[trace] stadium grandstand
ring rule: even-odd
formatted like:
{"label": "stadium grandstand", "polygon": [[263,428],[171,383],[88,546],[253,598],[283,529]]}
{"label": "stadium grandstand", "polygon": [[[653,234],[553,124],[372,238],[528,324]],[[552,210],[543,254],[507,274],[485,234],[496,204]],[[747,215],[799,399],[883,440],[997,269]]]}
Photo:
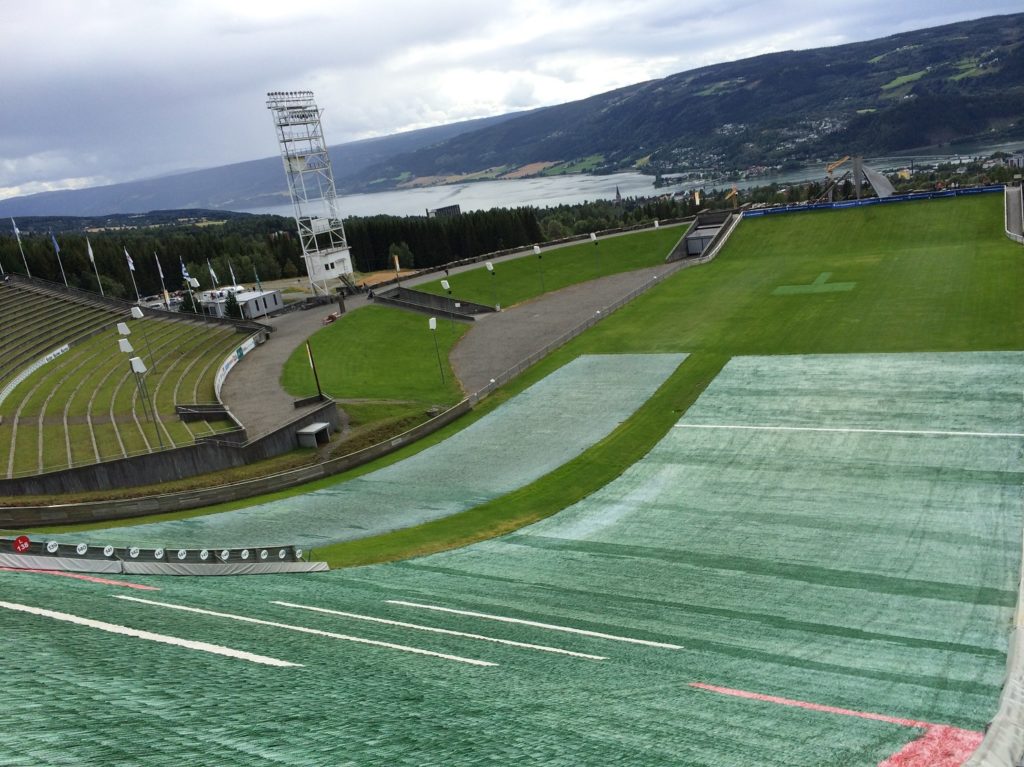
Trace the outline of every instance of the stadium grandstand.
{"label": "stadium grandstand", "polygon": [[[133,318],[130,304],[19,277],[0,282],[0,320],[5,330],[0,341],[0,480],[35,475],[174,448],[239,428],[218,405],[214,379],[223,361],[238,347],[238,326],[229,322],[208,322],[194,316],[148,310],[144,318]],[[206,409],[210,417],[183,419],[178,412]],[[133,370],[130,359],[138,356],[146,370],[144,377]]]}

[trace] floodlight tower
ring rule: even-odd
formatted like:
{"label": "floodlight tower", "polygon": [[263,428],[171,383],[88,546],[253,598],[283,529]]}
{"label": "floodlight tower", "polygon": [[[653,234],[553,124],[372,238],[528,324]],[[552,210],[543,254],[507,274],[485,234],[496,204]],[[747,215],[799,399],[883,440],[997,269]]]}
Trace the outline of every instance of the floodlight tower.
{"label": "floodlight tower", "polygon": [[309,281],[313,292],[327,294],[327,280],[352,271],[351,259],[342,221],[338,212],[336,194],[331,164],[321,125],[321,115],[311,91],[289,91],[267,93],[267,106],[273,115]]}

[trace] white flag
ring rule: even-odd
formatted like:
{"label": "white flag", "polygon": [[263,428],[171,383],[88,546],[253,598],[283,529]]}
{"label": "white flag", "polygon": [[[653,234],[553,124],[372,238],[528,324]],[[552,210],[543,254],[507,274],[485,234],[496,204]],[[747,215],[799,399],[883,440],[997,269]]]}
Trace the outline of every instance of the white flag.
{"label": "white flag", "polygon": [[129,269],[133,272],[135,271],[134,263],[125,246],[124,251],[127,261]]}
{"label": "white flag", "polygon": [[11,220],[12,224],[19,246],[21,242],[20,237],[20,231],[16,225],[15,221],[12,217]]}
{"label": "white flag", "polygon": [[154,256],[158,270],[159,277],[162,282],[164,277],[160,263],[156,253],[154,253]]}
{"label": "white flag", "polygon": [[92,247],[90,242],[87,237],[87,249],[88,257],[91,263],[95,265],[94,255]]}
{"label": "white flag", "polygon": [[219,281],[212,267],[208,259],[208,267],[209,273],[213,282],[214,287],[216,287]]}

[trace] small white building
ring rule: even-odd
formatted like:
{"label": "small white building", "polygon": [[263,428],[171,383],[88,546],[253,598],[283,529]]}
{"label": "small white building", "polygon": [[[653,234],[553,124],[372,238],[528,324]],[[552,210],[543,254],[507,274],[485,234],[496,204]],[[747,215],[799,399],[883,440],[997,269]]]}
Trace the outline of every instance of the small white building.
{"label": "small white building", "polygon": [[227,317],[226,307],[228,294],[233,293],[241,309],[243,319],[254,319],[271,314],[282,309],[284,304],[280,290],[251,290],[242,286],[230,286],[219,289],[203,292],[199,297],[204,312],[217,317]]}

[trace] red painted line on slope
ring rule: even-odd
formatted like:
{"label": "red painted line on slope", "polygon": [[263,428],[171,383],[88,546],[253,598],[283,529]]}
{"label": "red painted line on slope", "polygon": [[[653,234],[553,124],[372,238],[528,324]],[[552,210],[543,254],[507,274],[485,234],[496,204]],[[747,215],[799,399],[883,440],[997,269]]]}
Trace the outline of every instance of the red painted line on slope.
{"label": "red painted line on slope", "polygon": [[729,688],[694,682],[689,686],[731,696],[794,707],[821,712],[881,721],[908,727],[919,728],[926,728],[933,726],[926,722],[899,718],[875,713],[858,711],[802,701]]}
{"label": "red painted line on slope", "polygon": [[51,575],[72,578],[105,585],[109,585],[142,590],[162,590],[158,587],[109,579],[72,572],[51,570],[24,568],[0,567],[0,571],[15,572],[22,572]]}
{"label": "red painted line on slope", "polygon": [[908,743],[899,751],[880,763],[877,767],[961,767],[982,741],[983,733],[950,726],[819,704],[697,682],[689,684],[694,688],[730,696],[833,714],[872,720],[926,730],[922,736]]}

